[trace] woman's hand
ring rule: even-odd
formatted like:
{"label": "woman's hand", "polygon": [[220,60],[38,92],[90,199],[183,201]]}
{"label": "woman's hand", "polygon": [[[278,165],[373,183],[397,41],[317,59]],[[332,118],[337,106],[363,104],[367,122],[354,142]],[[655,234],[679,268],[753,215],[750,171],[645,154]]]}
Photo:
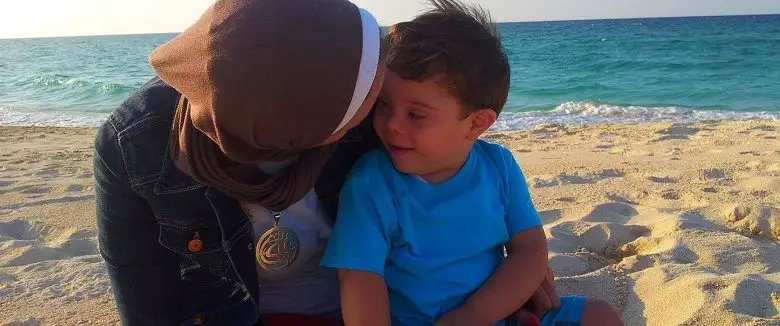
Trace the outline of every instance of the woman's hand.
{"label": "woman's hand", "polygon": [[[554,276],[551,268],[548,267],[546,276],[540,286],[525,305],[515,313],[516,319],[523,325],[539,325],[538,321],[548,310],[560,307],[560,299],[554,287]],[[531,320],[535,320],[536,324]]]}

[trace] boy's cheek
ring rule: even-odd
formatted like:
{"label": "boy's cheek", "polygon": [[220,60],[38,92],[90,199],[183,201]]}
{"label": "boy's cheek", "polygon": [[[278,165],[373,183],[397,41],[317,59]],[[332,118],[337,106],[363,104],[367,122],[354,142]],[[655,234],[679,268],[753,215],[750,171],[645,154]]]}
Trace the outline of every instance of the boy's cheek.
{"label": "boy's cheek", "polygon": [[386,126],[378,116],[375,116],[373,120],[373,126],[375,131],[382,141],[384,141],[384,138],[383,138]]}

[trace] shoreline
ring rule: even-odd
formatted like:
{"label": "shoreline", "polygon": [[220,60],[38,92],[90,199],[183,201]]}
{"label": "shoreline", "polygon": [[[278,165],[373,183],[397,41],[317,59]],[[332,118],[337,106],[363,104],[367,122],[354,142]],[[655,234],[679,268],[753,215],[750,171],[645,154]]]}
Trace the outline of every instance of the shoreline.
{"label": "shoreline", "polygon": [[[605,299],[618,309],[627,325],[774,325],[780,323],[780,122],[767,120],[682,122],[580,125],[545,124],[526,131],[490,131],[484,138],[508,147],[523,170],[535,205],[543,220],[550,251],[550,264],[556,272],[556,287],[561,294],[582,294]],[[106,272],[97,250],[92,165],[94,127],[0,126],[0,303],[0,324],[35,325],[117,325],[119,321]]]}
{"label": "shoreline", "polygon": [[[548,110],[520,111],[504,110],[490,130],[497,132],[531,130],[541,125],[554,123],[573,126],[609,124],[677,123],[694,123],[712,121],[748,121],[757,120],[780,121],[780,108],[774,111],[759,110],[739,111],[698,109],[672,106],[645,107],[641,106],[627,106],[588,102],[564,102]],[[0,127],[96,127],[103,123],[109,112],[86,112],[78,113],[63,111],[39,111],[19,110],[0,107]]]}
{"label": "shoreline", "polygon": [[[757,118],[747,118],[745,119],[719,119],[707,120],[685,121],[660,120],[643,122],[642,121],[579,123],[573,124],[550,122],[538,124],[525,129],[490,129],[480,138],[500,143],[504,137],[497,134],[528,133],[538,133],[542,131],[565,129],[614,128],[638,128],[662,125],[679,126],[704,125],[717,124],[759,124],[780,125],[780,120]],[[66,132],[71,131],[77,131],[80,136],[83,133],[95,133],[99,126],[79,125],[12,125],[0,124],[0,130],[20,132],[33,132],[50,133],[53,131],[61,130]],[[780,118],[780,111],[778,115]]]}

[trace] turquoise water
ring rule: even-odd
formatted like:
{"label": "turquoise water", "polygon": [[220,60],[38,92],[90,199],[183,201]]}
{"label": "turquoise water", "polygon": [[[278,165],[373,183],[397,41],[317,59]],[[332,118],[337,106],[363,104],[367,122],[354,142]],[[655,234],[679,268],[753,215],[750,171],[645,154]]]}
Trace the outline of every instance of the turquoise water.
{"label": "turquoise water", "polygon": [[[500,26],[512,67],[512,86],[508,103],[496,129],[523,129],[542,123],[637,122],[659,120],[685,121],[707,119],[780,118],[780,15],[753,16],[613,20],[562,22],[507,23]],[[119,103],[153,75],[145,59],[151,49],[175,36],[171,34],[0,40],[0,124],[96,125]]]}

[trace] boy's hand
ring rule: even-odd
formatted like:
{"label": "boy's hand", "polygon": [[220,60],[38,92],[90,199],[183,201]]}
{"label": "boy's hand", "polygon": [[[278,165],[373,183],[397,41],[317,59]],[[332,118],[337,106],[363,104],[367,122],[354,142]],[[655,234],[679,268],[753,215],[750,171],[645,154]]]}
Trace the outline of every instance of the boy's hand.
{"label": "boy's hand", "polygon": [[519,325],[524,326],[541,326],[540,318],[526,310],[520,309],[514,316]]}
{"label": "boy's hand", "polygon": [[434,324],[434,326],[491,326],[492,323],[481,320],[476,314],[468,312],[465,308],[461,307],[461,308],[454,309],[445,314],[438,320]]}
{"label": "boy's hand", "polygon": [[540,226],[512,235],[506,246],[508,255],[487,281],[458,308],[444,315],[436,325],[484,325],[489,326],[511,316],[526,302],[531,301],[540,289],[544,289],[544,295],[548,291],[542,284],[550,272],[547,266],[547,246],[545,234]]}
{"label": "boy's hand", "polygon": [[[480,326],[478,325],[493,326],[491,322],[482,320],[475,314],[467,312],[464,308],[459,308],[451,311],[444,315],[434,323],[434,326]],[[512,316],[518,321],[520,326],[541,326],[540,318],[527,310],[521,309]]]}
{"label": "boy's hand", "polygon": [[[540,318],[551,309],[555,309],[560,307],[560,299],[554,287],[554,275],[552,269],[547,267],[547,275],[540,286],[526,304],[513,315],[521,326],[541,326]],[[470,315],[461,308],[451,311],[440,318],[433,326],[465,326],[478,325],[479,321]]]}
{"label": "boy's hand", "polygon": [[551,309],[555,309],[560,307],[560,299],[554,287],[554,275],[552,269],[548,266],[546,276],[540,286],[524,306],[514,314],[518,321],[522,322],[530,317],[528,315],[534,315],[540,319],[545,313]]}

